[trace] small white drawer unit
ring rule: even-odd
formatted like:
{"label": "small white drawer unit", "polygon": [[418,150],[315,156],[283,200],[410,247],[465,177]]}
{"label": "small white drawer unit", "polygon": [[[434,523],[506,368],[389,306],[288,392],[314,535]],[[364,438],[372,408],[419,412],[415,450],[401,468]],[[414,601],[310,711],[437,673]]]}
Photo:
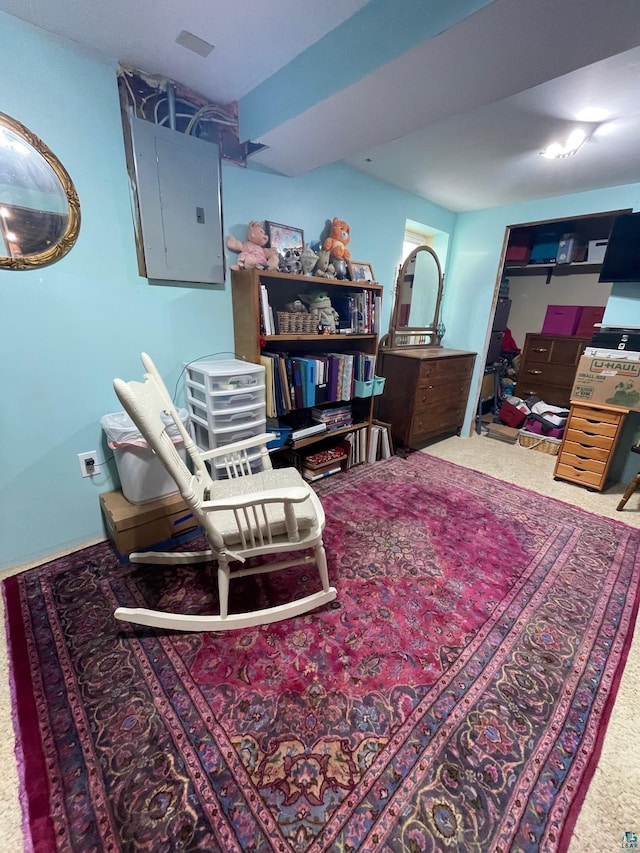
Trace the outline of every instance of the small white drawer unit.
{"label": "small white drawer unit", "polygon": [[189,412],[192,435],[197,445],[204,450],[215,449],[262,433],[266,430],[265,371],[263,366],[235,359],[217,361],[213,360],[199,361],[185,365],[185,395],[187,408]]}

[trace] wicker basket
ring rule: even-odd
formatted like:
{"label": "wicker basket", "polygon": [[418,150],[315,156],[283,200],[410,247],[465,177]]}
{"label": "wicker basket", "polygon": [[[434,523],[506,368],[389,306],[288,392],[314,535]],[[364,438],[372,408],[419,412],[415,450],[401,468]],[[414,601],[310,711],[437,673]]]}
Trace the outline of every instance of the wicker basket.
{"label": "wicker basket", "polygon": [[278,329],[278,334],[314,334],[318,332],[317,323],[317,319],[314,315],[304,312],[289,312],[277,311]]}
{"label": "wicker basket", "polygon": [[523,447],[540,451],[554,456],[558,454],[561,441],[561,439],[549,437],[529,432],[523,429],[519,431],[518,439],[518,443]]}

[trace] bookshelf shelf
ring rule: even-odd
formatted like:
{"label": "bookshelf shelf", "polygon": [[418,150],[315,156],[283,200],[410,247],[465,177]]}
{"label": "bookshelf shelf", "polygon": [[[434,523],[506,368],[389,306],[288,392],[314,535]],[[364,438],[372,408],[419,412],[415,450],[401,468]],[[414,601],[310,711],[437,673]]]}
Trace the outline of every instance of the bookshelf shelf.
{"label": "bookshelf shelf", "polygon": [[[375,368],[378,350],[378,333],[383,286],[375,282],[335,280],[252,269],[248,270],[233,270],[231,275],[235,350],[236,356],[257,364],[269,357],[278,365],[284,360],[309,358],[320,362],[324,359],[346,356],[346,360]],[[357,328],[364,326],[365,331],[331,334],[290,333],[265,335],[265,289],[269,307],[274,315],[286,310],[285,305],[311,292],[323,291],[331,297],[333,308],[349,302],[365,306],[364,317],[361,311],[357,316]],[[312,407],[330,408],[350,404],[353,423],[302,438],[288,445],[286,449],[295,451],[363,430],[369,431],[372,422],[374,397],[342,399],[343,393],[334,398],[327,387],[327,400],[320,399],[318,390],[314,389],[317,398],[308,406],[297,405],[272,407],[282,409],[275,414],[282,425],[295,428],[306,419],[310,420]],[[290,400],[294,395],[290,383],[286,382]],[[343,391],[349,388],[347,372]],[[280,373],[281,388],[284,376]],[[341,323],[346,321],[341,314]]]}
{"label": "bookshelf shelf", "polygon": [[316,344],[332,345],[332,342],[343,340],[372,340],[378,337],[376,335],[353,333],[355,334],[347,334],[335,333],[337,334],[325,335],[286,334],[276,335],[269,335],[263,336],[267,343],[274,343],[288,341],[301,341]]}
{"label": "bookshelf shelf", "polygon": [[304,438],[294,442],[289,449],[299,450],[317,443],[321,441],[349,433],[364,427],[369,427],[369,421],[362,421],[346,427],[324,432]]}

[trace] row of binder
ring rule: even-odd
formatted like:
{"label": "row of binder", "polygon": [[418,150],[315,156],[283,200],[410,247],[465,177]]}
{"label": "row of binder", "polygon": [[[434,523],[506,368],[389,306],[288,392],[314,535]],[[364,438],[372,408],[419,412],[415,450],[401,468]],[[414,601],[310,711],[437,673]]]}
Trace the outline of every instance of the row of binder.
{"label": "row of binder", "polygon": [[266,417],[278,417],[297,409],[308,408],[330,402],[349,401],[355,396],[356,382],[365,382],[373,379],[375,372],[375,356],[367,353],[329,353],[318,355],[290,356],[286,354],[263,352],[259,359],[265,370],[266,398]]}

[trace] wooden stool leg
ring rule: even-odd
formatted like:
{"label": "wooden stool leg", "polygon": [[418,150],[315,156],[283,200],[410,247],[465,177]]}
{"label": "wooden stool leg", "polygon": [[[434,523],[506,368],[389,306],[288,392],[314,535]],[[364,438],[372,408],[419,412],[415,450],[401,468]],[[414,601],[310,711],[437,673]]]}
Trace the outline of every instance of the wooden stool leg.
{"label": "wooden stool leg", "polygon": [[626,490],[616,509],[618,511],[622,510],[626,503],[637,488],[640,484],[640,472],[638,472],[632,481],[631,481]]}

